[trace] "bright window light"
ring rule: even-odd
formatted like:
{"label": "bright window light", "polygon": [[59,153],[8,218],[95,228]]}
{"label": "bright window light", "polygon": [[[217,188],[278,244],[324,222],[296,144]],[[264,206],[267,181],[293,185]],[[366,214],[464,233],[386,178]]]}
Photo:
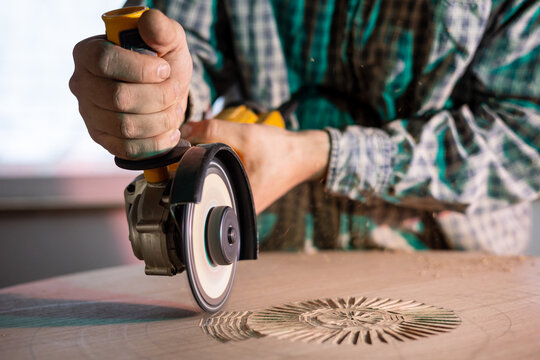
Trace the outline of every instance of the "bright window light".
{"label": "bright window light", "polygon": [[2,49],[0,53],[0,176],[47,176],[59,174],[91,174],[121,171],[115,167],[112,155],[92,141],[78,112],[77,101],[69,90],[68,83],[73,71],[72,49],[77,42],[92,35],[104,33],[104,25],[101,19],[101,13],[123,6],[123,0],[104,0],[80,1],[64,0],[42,1],[33,0],[22,2],[13,1],[0,12],[0,20],[3,30]]}

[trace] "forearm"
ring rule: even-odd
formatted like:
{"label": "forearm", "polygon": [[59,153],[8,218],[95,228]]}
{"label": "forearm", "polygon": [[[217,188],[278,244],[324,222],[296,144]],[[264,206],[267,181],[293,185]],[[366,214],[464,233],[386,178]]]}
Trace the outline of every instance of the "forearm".
{"label": "forearm", "polygon": [[333,141],[327,186],[329,191],[361,200],[367,191],[391,202],[437,210],[444,209],[466,209],[474,213],[489,210],[525,200],[533,200],[540,192],[540,159],[538,138],[530,135],[540,133],[540,110],[533,108],[521,107],[515,104],[499,103],[496,109],[485,104],[474,114],[467,105],[455,111],[442,111],[423,123],[420,119],[398,120],[385,127],[384,131],[353,126],[342,132],[333,131]]}

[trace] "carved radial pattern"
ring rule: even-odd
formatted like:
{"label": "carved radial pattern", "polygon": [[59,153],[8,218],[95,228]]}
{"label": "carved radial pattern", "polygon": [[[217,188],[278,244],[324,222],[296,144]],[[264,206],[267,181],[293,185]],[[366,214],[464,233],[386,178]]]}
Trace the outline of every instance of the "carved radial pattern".
{"label": "carved radial pattern", "polygon": [[461,321],[452,311],[428,305],[412,300],[408,301],[377,298],[373,299],[350,297],[346,299],[342,298],[296,302],[253,312],[222,312],[201,320],[201,327],[206,334],[220,341],[236,341],[257,337],[269,336],[296,341],[339,344],[348,343],[352,344],[397,341],[413,340],[450,331],[459,325]]}

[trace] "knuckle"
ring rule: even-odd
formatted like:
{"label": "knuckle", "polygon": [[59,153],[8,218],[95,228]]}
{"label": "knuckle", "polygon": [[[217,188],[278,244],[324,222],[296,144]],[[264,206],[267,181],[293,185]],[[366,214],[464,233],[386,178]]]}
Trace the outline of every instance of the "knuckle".
{"label": "knuckle", "polygon": [[135,122],[131,117],[124,114],[120,114],[119,118],[120,130],[120,135],[124,138],[128,139],[135,138],[137,137],[138,133]]}
{"label": "knuckle", "polygon": [[130,92],[129,87],[122,83],[116,83],[113,92],[113,107],[119,111],[124,112],[128,110],[131,104],[132,96]]}
{"label": "knuckle", "polygon": [[77,72],[77,70],[75,70],[69,81],[69,88],[73,95],[77,96],[79,94],[80,86],[80,78]]}

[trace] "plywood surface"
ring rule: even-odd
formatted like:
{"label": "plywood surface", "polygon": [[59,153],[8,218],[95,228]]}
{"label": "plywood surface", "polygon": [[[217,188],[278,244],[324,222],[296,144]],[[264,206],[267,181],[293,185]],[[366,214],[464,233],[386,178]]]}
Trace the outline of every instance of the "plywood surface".
{"label": "plywood surface", "polygon": [[[169,278],[144,276],[142,265],[120,267],[55,278],[0,290],[0,359],[101,359],[105,358],[126,359],[152,358],[213,359],[247,358],[270,359],[293,358],[352,358],[477,359],[540,358],[540,262],[537,258],[519,257],[506,258],[462,253],[321,252],[317,254],[263,253],[258,261],[241,262],[232,294],[223,314],[253,314],[244,323],[247,336],[225,342],[219,341],[202,325],[219,322],[219,317],[201,313],[194,304],[184,274]],[[286,336],[264,333],[265,321],[274,321],[267,311],[288,311],[293,314],[287,318],[296,321],[294,309],[317,306],[330,299],[360,303],[364,296],[368,302],[378,298],[387,304],[425,304],[426,308],[444,309],[460,320],[452,330],[437,334],[426,331],[424,335],[398,340],[386,335],[388,342],[374,341],[370,344],[360,340],[366,335],[362,332],[356,344],[350,339],[339,344],[335,337],[328,342],[295,340],[294,332],[302,329],[291,329]],[[218,331],[231,332],[230,324],[224,324]],[[327,319],[324,314],[317,321]]]}

